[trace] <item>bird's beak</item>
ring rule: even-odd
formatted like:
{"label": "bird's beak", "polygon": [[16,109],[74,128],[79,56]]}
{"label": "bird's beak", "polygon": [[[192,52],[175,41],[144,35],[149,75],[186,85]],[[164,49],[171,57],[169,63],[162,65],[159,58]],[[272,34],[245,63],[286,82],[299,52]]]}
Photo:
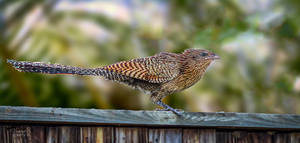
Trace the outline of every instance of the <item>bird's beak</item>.
{"label": "bird's beak", "polygon": [[217,55],[215,55],[211,58],[214,59],[219,59],[221,58]]}
{"label": "bird's beak", "polygon": [[219,59],[221,58],[217,55],[213,53],[214,54],[210,54],[212,55],[208,58],[214,60]]}

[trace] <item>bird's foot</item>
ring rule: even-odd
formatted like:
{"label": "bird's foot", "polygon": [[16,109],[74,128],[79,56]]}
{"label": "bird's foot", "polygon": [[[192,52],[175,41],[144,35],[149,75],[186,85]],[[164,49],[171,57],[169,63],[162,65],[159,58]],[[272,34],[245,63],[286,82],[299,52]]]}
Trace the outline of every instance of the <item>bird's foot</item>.
{"label": "bird's foot", "polygon": [[181,114],[182,116],[184,112],[185,111],[172,108],[171,108],[167,109],[167,110],[171,111],[176,114],[181,116]]}
{"label": "bird's foot", "polygon": [[184,112],[184,110],[180,109],[175,109],[169,106],[161,101],[157,101],[159,102],[156,102],[156,104],[164,108],[160,109],[156,109],[156,110],[161,111],[171,111],[176,114],[178,115],[182,115]]}
{"label": "bird's foot", "polygon": [[157,111],[171,111],[178,115],[183,115],[181,114],[185,111],[184,110],[180,109],[175,109],[173,108],[171,109],[159,108],[154,109]]}

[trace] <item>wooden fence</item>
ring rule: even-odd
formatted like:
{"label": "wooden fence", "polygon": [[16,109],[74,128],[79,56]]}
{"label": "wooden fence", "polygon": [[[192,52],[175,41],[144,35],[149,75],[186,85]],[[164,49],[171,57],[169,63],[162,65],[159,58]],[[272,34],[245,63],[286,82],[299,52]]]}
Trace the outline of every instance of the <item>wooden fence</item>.
{"label": "wooden fence", "polygon": [[187,112],[182,116],[177,116],[171,112],[163,111],[142,111],[120,110],[75,109],[65,108],[42,108],[22,107],[0,106],[0,143],[45,143],[59,143],[63,142],[68,143],[74,143],[81,142],[85,143],[118,142],[132,142],[137,143],[148,142],[191,143],[197,142],[204,143],[260,143],[300,143],[300,116],[288,114],[264,114],[242,113],[202,113]]}

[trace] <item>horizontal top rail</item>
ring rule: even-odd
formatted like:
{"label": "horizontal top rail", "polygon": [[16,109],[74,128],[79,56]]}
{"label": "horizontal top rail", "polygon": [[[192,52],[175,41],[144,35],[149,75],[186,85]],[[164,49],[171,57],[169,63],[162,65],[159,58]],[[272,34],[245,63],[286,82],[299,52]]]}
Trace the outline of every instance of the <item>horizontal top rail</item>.
{"label": "horizontal top rail", "polygon": [[199,127],[210,128],[233,129],[260,129],[267,130],[265,129],[280,130],[300,130],[300,116],[292,114],[275,114],[253,113],[233,113],[219,112],[215,113],[193,112],[185,112],[182,116],[178,116],[171,112],[167,111],[151,111],[115,110],[86,109],[68,108],[47,108],[43,107],[39,108],[35,107],[24,107],[4,106],[0,106],[0,123],[21,124],[45,124],[79,125],[89,125],[96,126],[100,125],[111,126],[126,126],[159,127]]}

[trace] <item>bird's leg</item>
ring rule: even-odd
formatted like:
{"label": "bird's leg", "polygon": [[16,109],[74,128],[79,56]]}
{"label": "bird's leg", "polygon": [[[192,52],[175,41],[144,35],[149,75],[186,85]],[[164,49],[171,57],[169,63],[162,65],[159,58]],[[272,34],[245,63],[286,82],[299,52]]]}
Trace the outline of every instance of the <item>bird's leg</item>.
{"label": "bird's leg", "polygon": [[153,102],[154,103],[158,105],[164,109],[162,110],[171,111],[178,115],[182,115],[182,112],[179,111],[173,108],[166,104],[161,101],[162,97],[165,97],[163,96],[159,96],[159,94],[153,94],[152,93],[151,98]]}

